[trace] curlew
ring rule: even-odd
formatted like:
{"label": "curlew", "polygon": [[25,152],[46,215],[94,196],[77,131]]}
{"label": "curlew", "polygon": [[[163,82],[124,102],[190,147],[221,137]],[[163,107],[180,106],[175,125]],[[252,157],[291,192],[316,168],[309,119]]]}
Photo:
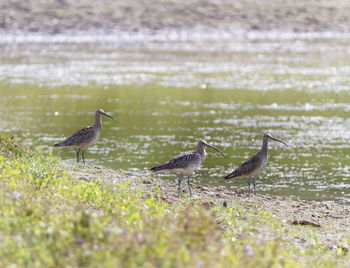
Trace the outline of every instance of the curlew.
{"label": "curlew", "polygon": [[151,168],[152,171],[157,172],[162,172],[177,173],[179,174],[178,185],[178,198],[180,195],[180,189],[183,176],[187,174],[187,180],[190,196],[191,197],[192,195],[190,181],[190,177],[193,172],[200,167],[200,166],[205,159],[207,154],[205,148],[208,147],[213,149],[220,153],[225,157],[224,153],[220,150],[215,147],[210,145],[204,140],[199,140],[197,144],[197,151],[185,152],[158,166]]}
{"label": "curlew", "polygon": [[277,141],[282,143],[288,147],[286,143],[280,140],[275,138],[270,134],[263,134],[263,142],[261,150],[256,154],[245,161],[236,169],[231,173],[224,178],[227,180],[237,178],[249,178],[248,184],[249,192],[250,193],[251,178],[254,178],[253,183],[253,189],[256,193],[256,177],[262,172],[265,167],[267,163],[268,157],[268,141],[270,140]]}
{"label": "curlew", "polygon": [[79,130],[72,135],[61,142],[54,145],[56,147],[67,147],[78,148],[77,155],[77,162],[79,162],[79,154],[82,149],[82,156],[83,162],[85,165],[85,159],[84,154],[86,149],[96,143],[99,137],[101,132],[102,122],[101,116],[106,116],[114,120],[115,120],[113,117],[107,114],[101,109],[100,109],[95,112],[95,123],[92,125]]}

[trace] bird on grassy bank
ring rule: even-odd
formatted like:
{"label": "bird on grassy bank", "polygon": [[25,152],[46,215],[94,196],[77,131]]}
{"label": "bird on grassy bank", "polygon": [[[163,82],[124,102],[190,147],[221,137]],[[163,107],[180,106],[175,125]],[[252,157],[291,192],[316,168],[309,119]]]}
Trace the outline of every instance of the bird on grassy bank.
{"label": "bird on grassy bank", "polygon": [[101,109],[100,109],[95,112],[95,123],[92,125],[79,130],[72,135],[61,142],[54,145],[56,147],[67,147],[78,148],[77,155],[77,162],[79,162],[79,154],[82,150],[82,157],[84,165],[85,163],[85,150],[96,143],[100,135],[101,131],[102,124],[102,120],[101,116],[106,116],[116,121],[113,117],[107,114]]}
{"label": "bird on grassy bank", "polygon": [[209,145],[205,140],[199,140],[197,144],[197,151],[185,152],[160,165],[151,168],[151,171],[158,172],[162,172],[177,173],[179,174],[178,185],[178,197],[180,196],[181,184],[183,176],[187,174],[187,182],[189,190],[190,198],[192,195],[190,181],[191,174],[197,169],[199,168],[202,163],[205,159],[207,154],[205,148],[206,147],[212,148],[221,154],[225,157],[224,153],[216,147]]}
{"label": "bird on grassy bank", "polygon": [[275,138],[270,134],[263,134],[263,142],[261,150],[256,154],[245,161],[236,169],[231,173],[224,178],[228,180],[235,178],[249,178],[248,184],[249,194],[250,194],[251,177],[253,179],[253,186],[254,194],[256,191],[256,177],[262,172],[265,167],[267,163],[268,157],[268,144],[269,140],[277,141],[282,143],[288,147],[286,143],[280,140]]}

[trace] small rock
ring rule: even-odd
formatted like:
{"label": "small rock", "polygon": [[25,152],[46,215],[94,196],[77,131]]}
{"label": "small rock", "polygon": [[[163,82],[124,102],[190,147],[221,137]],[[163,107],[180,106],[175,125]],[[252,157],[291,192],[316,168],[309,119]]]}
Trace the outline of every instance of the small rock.
{"label": "small rock", "polygon": [[214,206],[214,203],[210,201],[211,202],[204,202],[200,204],[205,208],[208,209]]}
{"label": "small rock", "polygon": [[81,181],[89,182],[89,179],[85,177],[82,177],[78,178],[78,180],[83,180]]}

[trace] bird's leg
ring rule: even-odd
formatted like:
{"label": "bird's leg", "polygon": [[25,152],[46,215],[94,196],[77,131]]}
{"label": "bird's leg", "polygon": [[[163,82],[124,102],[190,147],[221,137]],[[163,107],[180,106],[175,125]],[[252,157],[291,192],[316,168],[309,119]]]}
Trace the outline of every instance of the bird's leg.
{"label": "bird's leg", "polygon": [[80,147],[77,152],[77,163],[79,163],[79,159]]}
{"label": "bird's leg", "polygon": [[253,185],[254,187],[254,194],[256,194],[256,177],[254,177]]}
{"label": "bird's leg", "polygon": [[190,195],[190,199],[192,195],[191,191],[190,178],[191,175],[188,175],[187,180],[189,191]]}
{"label": "bird's leg", "polygon": [[82,150],[82,157],[84,165],[85,165],[85,156],[84,158],[85,154],[85,150]]}
{"label": "bird's leg", "polygon": [[251,179],[249,176],[248,185],[248,195],[250,195],[251,190],[250,187],[251,183]]}
{"label": "bird's leg", "polygon": [[180,193],[181,187],[180,189],[182,178],[183,175],[181,173],[180,176],[178,180],[178,197],[180,197]]}

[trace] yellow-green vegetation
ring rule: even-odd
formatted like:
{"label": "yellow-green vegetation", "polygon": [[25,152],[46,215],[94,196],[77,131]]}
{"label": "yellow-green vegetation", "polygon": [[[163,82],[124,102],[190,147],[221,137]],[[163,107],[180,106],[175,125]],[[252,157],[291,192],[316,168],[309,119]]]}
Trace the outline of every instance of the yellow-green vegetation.
{"label": "yellow-green vegetation", "polygon": [[115,185],[104,182],[98,178],[87,181],[74,178],[65,171],[59,159],[49,155],[23,147],[5,135],[0,134],[0,267],[13,267],[282,267],[334,267],[346,266],[350,254],[338,248],[330,251],[317,243],[317,228],[307,227],[294,227],[293,232],[310,232],[310,236],[315,236],[315,244],[305,248],[299,248],[286,239],[291,225],[271,213],[247,208],[240,204],[224,206],[199,200],[193,201],[186,199],[169,202],[162,198],[162,191],[154,188],[149,191],[141,190],[128,183]]}

